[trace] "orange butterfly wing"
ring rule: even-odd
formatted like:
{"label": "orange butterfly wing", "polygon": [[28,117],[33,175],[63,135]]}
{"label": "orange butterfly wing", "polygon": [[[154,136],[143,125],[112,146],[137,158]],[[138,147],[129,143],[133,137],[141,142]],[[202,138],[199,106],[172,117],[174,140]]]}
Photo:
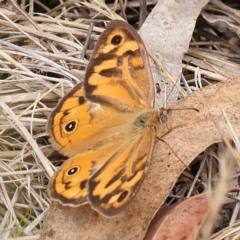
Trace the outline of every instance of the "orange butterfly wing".
{"label": "orange butterfly wing", "polygon": [[[112,135],[112,128],[116,127],[124,122],[125,118],[119,113],[112,113],[112,111],[107,111],[101,108],[98,104],[88,101],[85,97],[82,83],[75,86],[70,92],[63,97],[52,113],[49,119],[47,128],[52,145],[62,154],[69,157],[74,156],[82,152],[93,148]],[[111,119],[111,122],[106,122],[106,119]],[[105,127],[104,131],[101,130]]]}
{"label": "orange butterfly wing", "polygon": [[154,145],[155,129],[149,129],[148,131],[131,141],[126,141],[126,144],[121,148],[117,148],[114,154],[108,162],[100,169],[96,173],[92,175],[88,183],[88,189],[89,191],[88,198],[92,206],[101,213],[107,216],[113,216],[121,212],[130,202],[139,188],[148,169],[148,165]]}
{"label": "orange butterfly wing", "polygon": [[55,174],[52,179],[49,186],[49,191],[51,198],[60,202],[64,205],[79,206],[87,202],[87,194],[88,190],[87,185],[91,175],[89,170],[92,169],[92,161],[95,161],[96,165],[98,160],[99,164],[99,169],[103,165],[106,160],[111,157],[111,150],[107,154],[100,149],[99,150],[89,151],[72,157],[65,162]]}
{"label": "orange butterfly wing", "polygon": [[84,84],[85,94],[86,98],[91,101],[112,107],[121,111],[133,111],[133,108],[140,105],[153,107],[154,98],[153,89],[153,83],[151,71],[149,64],[147,52],[142,40],[133,28],[123,21],[116,20],[109,23],[106,30],[102,34],[100,37],[87,68]]}
{"label": "orange butterfly wing", "polygon": [[147,170],[147,164],[151,156],[155,135],[155,128],[158,121],[158,111],[151,108],[153,104],[153,93],[152,78],[147,55],[143,42],[133,28],[121,21],[116,20],[111,22],[100,37],[86,71],[83,88],[81,84],[75,86],[73,90],[62,99],[49,119],[48,129],[53,145],[61,152],[71,158],[66,161],[55,174],[49,186],[50,197],[54,200],[58,200],[65,205],[83,205],[88,200],[94,209],[106,216],[114,216],[124,209],[132,199],[141,185]]}

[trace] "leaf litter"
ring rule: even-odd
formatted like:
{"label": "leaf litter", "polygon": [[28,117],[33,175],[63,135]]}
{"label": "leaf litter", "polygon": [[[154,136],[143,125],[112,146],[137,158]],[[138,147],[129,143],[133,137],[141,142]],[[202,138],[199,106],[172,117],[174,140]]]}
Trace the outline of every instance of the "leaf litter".
{"label": "leaf litter", "polygon": [[[64,158],[54,151],[48,142],[45,126],[49,115],[59,99],[77,83],[83,79],[85,69],[99,34],[103,31],[105,23],[111,19],[119,18],[118,14],[128,19],[131,24],[142,23],[157,1],[149,1],[140,6],[138,1],[133,1],[105,4],[100,1],[67,1],[58,5],[51,1],[46,5],[39,2],[23,2],[21,8],[12,0],[0,5],[0,101],[1,105],[0,124],[0,202],[0,238],[29,239],[40,239],[40,235],[43,233],[43,239],[53,239],[65,232],[69,235],[68,229],[74,230],[85,229],[85,240],[98,230],[100,225],[104,227],[101,231],[117,238],[106,230],[111,226],[111,221],[98,218],[89,207],[85,206],[79,209],[67,209],[60,206],[51,206],[49,211],[49,200],[46,189],[49,178]],[[183,75],[181,75],[181,67],[171,68],[171,52],[167,53],[161,60],[167,78],[180,79],[180,95],[186,95],[202,87],[224,81],[230,77],[239,76],[239,15],[237,11],[239,4],[229,1],[222,3],[212,0],[203,9],[197,21],[188,50],[183,57],[182,65]],[[211,189],[217,189],[217,182],[226,181],[221,175],[221,162],[218,156],[220,152],[225,160],[231,158],[239,148],[233,149],[229,145],[225,151],[222,143],[221,135],[202,144],[209,132],[204,130],[216,128],[209,119],[204,127],[200,124],[204,117],[190,111],[177,117],[176,124],[183,124],[190,120],[191,124],[192,134],[199,134],[199,139],[189,139],[175,129],[178,135],[174,132],[162,138],[172,147],[174,143],[168,137],[176,138],[189,148],[184,149],[186,156],[192,156],[188,160],[179,149],[174,149],[175,154],[187,165],[193,163],[178,177],[185,167],[172,153],[173,159],[169,156],[169,151],[161,151],[162,143],[157,142],[153,160],[165,161],[163,168],[149,176],[133,203],[133,211],[128,210],[126,214],[129,220],[132,213],[139,213],[139,208],[143,206],[151,179],[159,179],[154,174],[162,175],[168,168],[168,160],[171,170],[168,175],[171,181],[163,181],[165,186],[155,187],[153,193],[157,199],[155,205],[165,201],[163,207]],[[214,228],[211,239],[239,239],[239,225],[238,220],[239,210],[238,193],[239,185],[237,180],[239,168],[237,163],[227,180],[230,182],[227,188],[236,189],[223,197],[224,193],[219,196],[218,210],[222,204],[222,209],[208,220],[210,228],[203,227],[201,235],[208,236]],[[239,99],[235,96],[230,103],[221,105],[230,117],[229,121],[233,124],[231,134],[227,134],[228,138],[234,139],[234,146],[238,146],[237,141],[239,133],[235,129],[238,116],[235,105]],[[141,221],[132,226],[132,231],[122,231],[132,239],[142,239],[148,224]],[[167,82],[167,90],[160,85],[159,97],[165,99],[174,84]],[[80,218],[86,217],[82,229],[76,215],[81,213]],[[162,2],[162,8],[173,10],[171,3]],[[200,145],[199,149],[192,154],[187,154],[194,145]],[[178,108],[189,107],[190,103],[179,102]],[[193,103],[193,107],[201,109],[202,101]],[[70,218],[68,223],[60,216],[64,212]],[[234,92],[234,87],[227,87],[229,96]],[[202,127],[205,137],[201,137],[201,132],[193,131]],[[212,93],[215,100],[219,92],[215,89]],[[43,222],[48,210],[48,215],[43,232]],[[180,20],[184,21],[184,14],[179,10]],[[176,40],[181,42],[181,34],[177,34]],[[94,23],[93,29],[89,33],[90,23]],[[155,212],[153,208],[150,203],[149,210]],[[224,122],[218,113],[220,123]],[[123,227],[118,221],[117,228]],[[147,19],[149,24],[155,19]],[[236,87],[235,92],[239,85],[233,81]],[[214,101],[210,96],[208,102]],[[153,37],[161,39],[160,35]],[[144,227],[141,233],[138,230]],[[197,153],[193,161],[193,155]],[[161,44],[159,48],[161,54]],[[170,60],[166,60],[168,55]]]}

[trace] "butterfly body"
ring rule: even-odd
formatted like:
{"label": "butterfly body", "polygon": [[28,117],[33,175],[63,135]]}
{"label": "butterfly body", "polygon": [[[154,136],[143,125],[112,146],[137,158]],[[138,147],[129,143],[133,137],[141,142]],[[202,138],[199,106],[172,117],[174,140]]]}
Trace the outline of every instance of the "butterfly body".
{"label": "butterfly body", "polygon": [[48,129],[52,145],[60,152],[69,158],[54,175],[49,186],[50,199],[60,202],[64,205],[77,206],[88,203],[96,210],[105,216],[114,216],[122,211],[131,201],[138,190],[146,174],[153,149],[157,129],[161,121],[159,110],[153,109],[153,89],[151,72],[145,47],[141,39],[134,29],[124,22],[116,20],[110,23],[100,37],[86,71],[84,82],[77,85],[61,100],[49,118]]}

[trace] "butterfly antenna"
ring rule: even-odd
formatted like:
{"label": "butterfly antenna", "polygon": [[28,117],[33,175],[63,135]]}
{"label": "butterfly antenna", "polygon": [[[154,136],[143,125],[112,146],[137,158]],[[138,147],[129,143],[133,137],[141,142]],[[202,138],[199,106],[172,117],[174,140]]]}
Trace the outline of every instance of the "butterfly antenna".
{"label": "butterfly antenna", "polygon": [[[181,76],[185,71],[188,65],[190,64],[191,60],[188,62],[187,63],[183,69],[182,72],[177,79],[174,84],[170,92],[169,93],[167,99],[165,94],[165,99],[164,108],[165,108],[167,104],[167,100],[168,100],[171,94],[175,88],[179,81],[180,84],[180,78]],[[165,93],[166,91],[166,85],[165,87]]]}
{"label": "butterfly antenna", "polygon": [[185,108],[179,109],[177,108],[173,109],[175,108],[171,108],[171,112],[173,110],[181,111],[179,110],[192,110],[197,112],[201,112],[196,108],[192,108],[188,107],[190,108]]}
{"label": "butterfly antenna", "polygon": [[[164,108],[166,108],[168,98],[169,98],[171,93],[175,87],[178,81],[179,80],[180,80],[181,75],[180,75],[176,81],[167,98],[166,95],[166,85],[165,88],[165,99]],[[182,110],[192,110],[197,112],[201,112],[197,109],[195,108],[191,108],[175,109],[171,108],[171,110],[179,110],[177,111]],[[191,59],[185,66],[181,74],[182,74],[183,74],[187,67],[191,61]]]}

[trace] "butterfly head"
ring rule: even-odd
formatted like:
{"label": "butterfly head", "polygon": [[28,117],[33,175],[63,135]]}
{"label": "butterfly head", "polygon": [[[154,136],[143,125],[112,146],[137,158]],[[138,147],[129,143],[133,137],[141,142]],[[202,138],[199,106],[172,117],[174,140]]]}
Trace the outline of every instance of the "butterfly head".
{"label": "butterfly head", "polygon": [[170,109],[165,109],[163,108],[159,110],[159,112],[158,119],[160,123],[166,123],[168,120],[169,113]]}

